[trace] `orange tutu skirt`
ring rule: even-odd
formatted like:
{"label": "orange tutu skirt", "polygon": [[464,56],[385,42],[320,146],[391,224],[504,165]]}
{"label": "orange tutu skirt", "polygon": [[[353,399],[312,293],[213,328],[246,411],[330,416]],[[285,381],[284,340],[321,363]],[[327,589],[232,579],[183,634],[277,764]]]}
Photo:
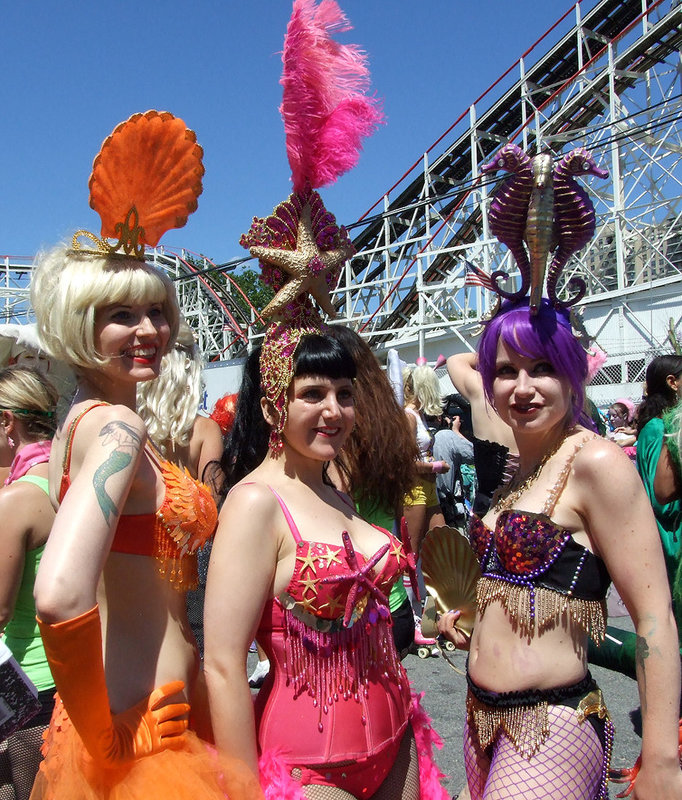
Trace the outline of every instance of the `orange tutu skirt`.
{"label": "orange tutu skirt", "polygon": [[263,797],[257,780],[243,762],[230,762],[217,754],[215,748],[203,742],[190,730],[184,737],[182,746],[146,756],[112,769],[102,769],[93,765],[61,702],[57,696],[51,723],[46,733],[42,751],[44,756],[31,795],[31,800],[158,800],[258,800]]}

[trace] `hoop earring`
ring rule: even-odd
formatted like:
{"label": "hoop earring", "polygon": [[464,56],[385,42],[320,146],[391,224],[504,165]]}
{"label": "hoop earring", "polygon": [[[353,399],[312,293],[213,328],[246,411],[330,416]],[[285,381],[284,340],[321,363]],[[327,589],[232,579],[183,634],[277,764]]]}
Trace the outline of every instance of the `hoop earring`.
{"label": "hoop earring", "polygon": [[8,435],[7,439],[8,441],[9,447],[13,449],[15,448],[15,443],[11,436]]}

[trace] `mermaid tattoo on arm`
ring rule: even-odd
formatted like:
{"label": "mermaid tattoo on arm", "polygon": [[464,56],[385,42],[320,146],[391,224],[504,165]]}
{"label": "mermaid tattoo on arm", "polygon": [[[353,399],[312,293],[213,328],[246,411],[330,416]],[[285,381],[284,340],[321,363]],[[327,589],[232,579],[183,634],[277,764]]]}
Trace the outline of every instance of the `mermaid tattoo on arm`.
{"label": "mermaid tattoo on arm", "polygon": [[96,496],[105,520],[109,524],[111,518],[115,518],[119,513],[115,503],[105,489],[105,483],[110,477],[126,468],[139,450],[141,442],[140,436],[128,425],[119,421],[115,421],[106,424],[99,433],[103,446],[109,445],[113,440],[116,444],[116,448],[111,452],[106,461],[97,468],[93,478],[93,484]]}

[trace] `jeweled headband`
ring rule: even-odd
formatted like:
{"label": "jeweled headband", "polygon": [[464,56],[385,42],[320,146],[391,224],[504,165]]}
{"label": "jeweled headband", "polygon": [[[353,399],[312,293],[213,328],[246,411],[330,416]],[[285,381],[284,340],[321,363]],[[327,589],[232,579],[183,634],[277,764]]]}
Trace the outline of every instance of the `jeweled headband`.
{"label": "jeweled headband", "polygon": [[331,30],[348,30],[350,26],[335,1],[325,0],[318,6],[314,0],[294,0],[283,51],[283,97],[281,111],[285,126],[287,154],[292,171],[293,193],[265,219],[255,218],[248,233],[239,242],[260,260],[263,281],[275,290],[275,296],[261,314],[274,319],[266,331],[260,359],[261,384],[267,398],[278,411],[278,421],[270,436],[270,448],[274,453],[282,450],[281,436],[287,417],[287,390],[293,378],[295,351],[303,336],[321,332],[323,323],[311,299],[329,316],[336,315],[329,293],[336,286],[342,265],[354,252],[347,230],[338,226],[315,189],[333,182],[357,162],[362,138],[371,134],[383,119],[375,99],[364,96],[369,77],[364,55],[354,45],[340,45],[331,39]]}

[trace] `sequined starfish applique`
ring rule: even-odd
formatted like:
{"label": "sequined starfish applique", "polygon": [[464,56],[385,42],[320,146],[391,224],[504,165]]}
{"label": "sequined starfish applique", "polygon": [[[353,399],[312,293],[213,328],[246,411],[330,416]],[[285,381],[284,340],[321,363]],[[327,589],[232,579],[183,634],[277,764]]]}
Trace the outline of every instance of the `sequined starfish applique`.
{"label": "sequined starfish applique", "polygon": [[401,560],[406,558],[405,550],[399,542],[395,542],[391,548],[390,555],[394,556],[400,567]]}
{"label": "sequined starfish applique", "polygon": [[348,627],[356,601],[360,592],[364,588],[380,602],[384,605],[388,605],[388,600],[386,596],[375,584],[368,574],[384,556],[389,551],[389,543],[384,545],[365,563],[364,567],[360,567],[349,535],[347,531],[342,531],[342,537],[346,555],[346,560],[351,570],[350,574],[335,576],[327,576],[319,581],[324,584],[332,583],[351,582],[352,584],[347,597],[343,622],[344,627]]}
{"label": "sequined starfish applique", "polygon": [[263,317],[269,317],[280,312],[304,292],[309,292],[323,311],[331,317],[335,316],[336,312],[331,302],[329,288],[326,281],[327,274],[344,263],[353,253],[344,247],[325,251],[321,250],[316,241],[312,226],[310,205],[306,204],[302,210],[297,231],[296,250],[291,250],[254,246],[249,248],[249,253],[264,262],[278,266],[290,275],[291,279],[284,285],[261,313]]}
{"label": "sequined starfish applique", "polygon": [[300,582],[303,587],[302,594],[303,594],[307,591],[311,591],[315,595],[317,595],[317,590],[315,586],[318,580],[314,578],[307,578],[309,579],[304,579]]}
{"label": "sequined starfish applique", "polygon": [[329,609],[329,614],[334,618],[335,618],[339,610],[344,608],[343,604],[335,597],[331,597],[328,603],[322,605],[319,610],[321,611],[324,609]]}

